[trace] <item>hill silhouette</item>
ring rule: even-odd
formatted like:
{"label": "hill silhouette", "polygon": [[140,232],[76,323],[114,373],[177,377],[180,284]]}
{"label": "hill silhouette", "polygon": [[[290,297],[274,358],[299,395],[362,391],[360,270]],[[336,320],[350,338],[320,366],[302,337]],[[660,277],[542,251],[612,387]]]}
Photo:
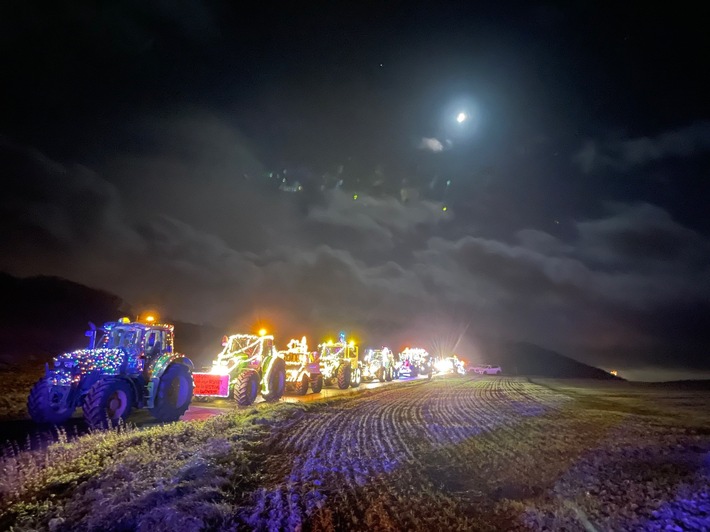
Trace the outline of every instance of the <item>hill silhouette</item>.
{"label": "hill silhouette", "polygon": [[506,342],[490,352],[494,354],[492,363],[499,364],[507,375],[522,375],[541,376],[553,378],[568,378],[622,380],[601,369],[583,363],[554,351],[543,348],[534,344],[523,342]]}
{"label": "hill silhouette", "polygon": [[[123,316],[133,316],[137,314],[129,304],[114,294],[57,277],[43,276],[20,278],[0,272],[0,324],[0,362],[7,364],[32,363],[38,364],[51,360],[51,356],[86,346],[88,340],[84,335],[90,320],[99,326],[108,321],[114,321]],[[208,326],[172,321],[166,316],[165,320],[175,325],[177,350],[188,354],[197,363],[202,358],[208,358],[217,352],[222,333],[218,329]]]}

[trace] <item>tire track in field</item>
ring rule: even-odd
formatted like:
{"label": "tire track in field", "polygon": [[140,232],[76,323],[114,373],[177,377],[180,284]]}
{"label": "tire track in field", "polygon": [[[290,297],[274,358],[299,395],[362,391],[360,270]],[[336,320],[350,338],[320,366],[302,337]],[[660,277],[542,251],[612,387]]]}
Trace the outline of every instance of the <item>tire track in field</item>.
{"label": "tire track in field", "polygon": [[[455,448],[457,444],[483,433],[490,435],[481,447],[498,460],[520,461],[502,443],[516,434],[515,425],[533,413],[559,408],[560,402],[558,394],[540,393],[542,388],[526,381],[504,379],[436,380],[428,383],[384,389],[367,397],[358,398],[308,413],[289,427],[287,433],[276,433],[273,438],[273,453],[265,465],[265,470],[278,472],[275,487],[269,490],[263,489],[254,494],[251,506],[241,511],[238,517],[245,524],[256,529],[295,529],[336,500],[363,505],[357,494],[376,483],[379,491],[370,494],[380,502],[380,512],[390,520],[404,519],[397,507],[402,496],[401,487],[385,481],[392,474],[414,474],[413,482],[426,482],[415,475],[428,465],[426,456],[439,449],[452,464],[460,459]],[[366,503],[353,514],[365,514],[370,506]]]}

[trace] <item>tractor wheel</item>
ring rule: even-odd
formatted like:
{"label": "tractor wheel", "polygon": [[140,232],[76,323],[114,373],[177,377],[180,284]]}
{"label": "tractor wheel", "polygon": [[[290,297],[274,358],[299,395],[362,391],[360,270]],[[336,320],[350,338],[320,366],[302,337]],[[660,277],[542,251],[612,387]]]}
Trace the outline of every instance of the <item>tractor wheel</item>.
{"label": "tractor wheel", "polygon": [[380,366],[377,370],[375,375],[378,381],[383,382],[384,382],[385,379],[384,374],[385,376],[385,371],[384,367]]}
{"label": "tractor wheel", "polygon": [[351,387],[356,388],[360,386],[362,379],[361,374],[361,370],[360,368],[356,368],[353,374],[351,369]]}
{"label": "tractor wheel", "polygon": [[411,377],[417,377],[419,373],[418,370],[419,369],[415,366],[411,366]]}
{"label": "tractor wheel", "polygon": [[392,368],[387,368],[385,371],[385,379],[387,382],[391,382],[393,379],[393,373]]}
{"label": "tractor wheel", "polygon": [[165,371],[160,378],[154,401],[154,405],[150,412],[158,420],[162,422],[169,422],[176,421],[186,412],[190,405],[193,395],[194,383],[188,367],[181,364],[171,364]]}
{"label": "tractor wheel", "polygon": [[351,376],[351,368],[349,364],[342,364],[338,367],[337,374],[337,384],[339,389],[346,389],[350,386]]}
{"label": "tractor wheel", "polygon": [[304,373],[301,379],[296,382],[295,387],[295,393],[298,395],[303,395],[307,394],[309,383],[309,379],[308,375]]}
{"label": "tractor wheel", "polygon": [[258,394],[260,381],[258,373],[254,370],[250,369],[245,369],[237,377],[236,382],[233,387],[232,393],[234,398],[238,405],[243,406],[249,406],[254,402]]}
{"label": "tractor wheel", "polygon": [[52,393],[46,378],[42,378],[35,383],[31,390],[27,403],[27,408],[32,420],[37,423],[62,424],[70,419],[75,409],[66,403],[66,399]]}
{"label": "tractor wheel", "polygon": [[316,394],[321,392],[324,384],[322,374],[312,376],[310,381],[312,392]]}
{"label": "tractor wheel", "polygon": [[276,357],[270,369],[269,375],[264,376],[268,385],[268,393],[262,393],[264,400],[268,402],[274,402],[279,400],[283,395],[285,391],[286,375],[285,363],[283,359],[279,357]]}
{"label": "tractor wheel", "polygon": [[82,406],[84,419],[91,428],[103,429],[115,426],[121,421],[127,418],[133,406],[133,391],[130,383],[121,379],[100,379],[89,389]]}

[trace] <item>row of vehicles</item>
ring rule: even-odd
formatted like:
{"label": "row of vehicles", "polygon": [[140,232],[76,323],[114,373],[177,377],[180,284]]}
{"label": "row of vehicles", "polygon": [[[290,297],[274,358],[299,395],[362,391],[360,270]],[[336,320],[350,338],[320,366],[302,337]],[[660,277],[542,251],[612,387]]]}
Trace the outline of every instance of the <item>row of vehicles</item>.
{"label": "row of vehicles", "polygon": [[360,357],[358,345],[341,334],[339,340],[323,342],[314,350],[309,349],[306,337],[291,340],[283,351],[276,349],[273,336],[262,330],[257,334],[238,334],[222,337],[222,349],[210,367],[197,371],[189,357],[174,351],[174,326],[157,322],[151,315],[141,320],[133,322],[125,318],[96,327],[92,324],[86,335],[90,338],[88,347],[55,357],[53,367],[46,366],[44,375],[33,387],[28,398],[28,410],[32,419],[39,423],[60,424],[68,420],[79,406],[88,425],[97,428],[109,427],[126,419],[134,408],[145,408],[159,421],[175,421],[184,414],[193,399],[230,398],[242,406],[252,405],[260,394],[267,403],[279,400],[287,390],[296,394],[319,393],[325,385],[341,389],[356,388],[363,382],[386,382],[401,378],[438,373],[465,373],[463,363],[455,356],[436,360],[423,348],[406,348],[396,356],[389,348],[369,349]]}

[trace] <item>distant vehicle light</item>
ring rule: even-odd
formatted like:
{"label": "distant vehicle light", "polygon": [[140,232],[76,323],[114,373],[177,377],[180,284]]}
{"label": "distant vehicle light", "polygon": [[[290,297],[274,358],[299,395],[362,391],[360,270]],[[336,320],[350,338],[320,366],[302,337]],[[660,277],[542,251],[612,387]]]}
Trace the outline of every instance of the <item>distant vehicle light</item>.
{"label": "distant vehicle light", "polygon": [[151,315],[149,315],[145,318],[147,323],[153,323],[155,321],[155,317]]}
{"label": "distant vehicle light", "polygon": [[442,360],[438,360],[435,364],[437,371],[442,373],[448,370],[452,370],[452,365],[450,361],[446,359],[440,359]]}
{"label": "distant vehicle light", "polygon": [[262,328],[258,331],[260,337],[261,336],[265,336],[267,332],[268,331],[264,328]]}

